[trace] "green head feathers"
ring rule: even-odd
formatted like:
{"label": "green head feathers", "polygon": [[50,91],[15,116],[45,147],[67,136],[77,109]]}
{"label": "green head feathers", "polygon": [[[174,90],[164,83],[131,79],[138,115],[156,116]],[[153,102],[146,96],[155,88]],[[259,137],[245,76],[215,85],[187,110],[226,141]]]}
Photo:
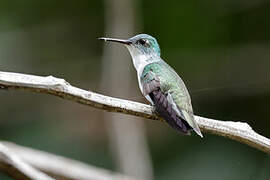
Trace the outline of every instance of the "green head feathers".
{"label": "green head feathers", "polygon": [[160,54],[160,49],[156,39],[153,37],[149,35],[145,34],[140,34],[135,36],[128,39],[124,39],[106,38],[99,38],[100,40],[116,42],[121,43],[125,45],[129,51],[132,57],[133,63],[137,71],[141,71],[141,67],[142,68],[147,64],[159,61],[161,61]]}
{"label": "green head feathers", "polygon": [[160,49],[157,40],[153,37],[149,35],[145,34],[139,34],[129,39],[129,40],[131,43],[131,45],[135,47],[142,52],[147,55],[152,54],[156,54],[154,55],[160,56]]}
{"label": "green head feathers", "polygon": [[121,39],[109,38],[98,38],[101,40],[107,41],[111,41],[121,43],[126,45],[128,49],[135,50],[139,54],[150,56],[156,56],[160,57],[160,49],[157,40],[153,37],[149,35],[145,34],[140,34],[125,40]]}

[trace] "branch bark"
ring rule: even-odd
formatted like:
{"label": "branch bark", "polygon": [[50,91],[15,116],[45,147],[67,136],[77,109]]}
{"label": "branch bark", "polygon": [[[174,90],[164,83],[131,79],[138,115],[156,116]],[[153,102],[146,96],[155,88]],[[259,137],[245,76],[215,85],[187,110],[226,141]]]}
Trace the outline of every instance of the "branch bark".
{"label": "branch bark", "polygon": [[44,173],[39,171],[23,161],[17,154],[7,147],[1,143],[0,144],[0,169],[8,174],[15,179],[24,180],[36,179],[39,180],[55,180]]}
{"label": "branch bark", "polygon": [[[137,116],[142,117],[149,119],[162,121],[162,119],[155,114],[154,110],[151,106],[144,104],[136,102],[115,98],[106,96],[93,92],[80,89],[71,85],[63,79],[56,78],[52,76],[44,77],[17,73],[5,72],[0,72],[0,87],[3,89],[19,89],[32,91],[34,92],[50,94],[69,100],[93,107],[100,109],[106,110],[112,112],[118,112]],[[246,123],[241,122],[223,121],[206,118],[198,116],[195,116],[195,120],[196,120],[201,130],[204,132],[210,133],[227,137],[248,145],[270,154],[270,139],[267,138],[257,133]]]}
{"label": "branch bark", "polygon": [[[9,149],[15,154],[19,157],[25,162],[29,164],[35,168],[46,173],[50,175],[58,180],[76,180],[81,179],[110,180],[136,180],[131,177],[116,173],[110,171],[85,164],[81,162],[69,159],[61,156],[55,155],[45,152],[17,145],[13,143],[7,142],[0,142],[4,146]],[[31,178],[41,180],[43,179],[37,178]],[[2,162],[0,158],[0,165]]]}

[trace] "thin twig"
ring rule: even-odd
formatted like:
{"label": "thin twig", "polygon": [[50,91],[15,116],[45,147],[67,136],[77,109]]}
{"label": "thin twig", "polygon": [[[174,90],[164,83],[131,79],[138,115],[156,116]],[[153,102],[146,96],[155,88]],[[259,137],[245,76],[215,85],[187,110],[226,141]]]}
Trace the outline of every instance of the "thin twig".
{"label": "thin twig", "polygon": [[[19,89],[33,91],[35,92],[51,94],[66,99],[90,106],[101,109],[113,112],[118,112],[142,117],[155,120],[163,120],[155,114],[153,109],[151,106],[136,102],[115,98],[106,96],[89,91],[86,91],[70,85],[70,84],[63,79],[56,78],[52,76],[43,77],[16,73],[4,72],[0,72],[0,86],[6,89]],[[260,135],[254,131],[252,129],[247,123],[239,122],[223,121],[206,118],[198,116],[194,116],[201,130],[204,132],[215,134],[231,138],[240,142],[256,148],[269,154],[270,154],[270,139]]]}
{"label": "thin twig", "polygon": [[15,179],[24,180],[28,180],[32,179],[39,180],[54,180],[54,179],[43,173],[34,168],[21,159],[17,154],[7,147],[1,143],[0,144],[0,169],[8,174]]}

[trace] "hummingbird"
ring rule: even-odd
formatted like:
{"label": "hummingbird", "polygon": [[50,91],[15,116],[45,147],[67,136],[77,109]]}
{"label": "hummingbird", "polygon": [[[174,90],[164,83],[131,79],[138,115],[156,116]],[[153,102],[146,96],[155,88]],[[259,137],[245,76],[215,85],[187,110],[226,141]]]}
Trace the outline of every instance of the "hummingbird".
{"label": "hummingbird", "polygon": [[140,90],[147,100],[153,105],[156,112],[173,128],[179,132],[184,135],[190,135],[193,129],[199,136],[203,137],[198,125],[194,118],[193,110],[189,93],[183,81],[173,68],[166,63],[161,57],[160,47],[156,39],[150,35],[144,34],[140,34],[135,36],[128,39],[104,38],[106,37],[98,38],[101,40],[115,42],[120,43],[126,46],[132,58],[133,64],[137,72],[137,76]]}

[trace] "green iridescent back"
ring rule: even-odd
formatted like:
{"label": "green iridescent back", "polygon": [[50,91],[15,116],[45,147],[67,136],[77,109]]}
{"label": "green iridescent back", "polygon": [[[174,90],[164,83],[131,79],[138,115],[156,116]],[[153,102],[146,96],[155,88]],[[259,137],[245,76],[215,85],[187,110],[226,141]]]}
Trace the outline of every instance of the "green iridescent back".
{"label": "green iridescent back", "polygon": [[[143,78],[148,72],[152,71],[154,76],[158,77],[160,81],[161,91],[164,93],[170,93],[172,96],[173,100],[177,105],[180,109],[186,110],[188,112],[193,113],[190,97],[185,85],[181,78],[178,75],[165,61],[161,60],[160,61],[154,62],[149,64],[144,67],[141,77],[141,82],[142,84],[146,83],[152,79],[149,79]],[[150,75],[149,78],[153,78]]]}

